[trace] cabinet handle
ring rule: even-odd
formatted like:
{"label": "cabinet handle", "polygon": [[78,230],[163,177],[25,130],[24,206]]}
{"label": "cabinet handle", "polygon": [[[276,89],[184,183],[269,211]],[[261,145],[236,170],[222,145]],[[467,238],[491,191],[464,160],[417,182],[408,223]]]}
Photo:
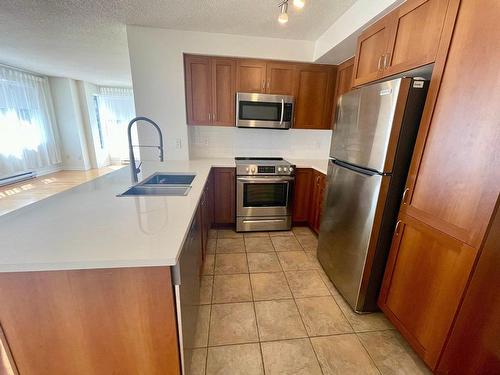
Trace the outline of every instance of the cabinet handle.
{"label": "cabinet handle", "polygon": [[211,119],[211,115],[212,114],[208,113],[208,118],[209,122]]}
{"label": "cabinet handle", "polygon": [[270,85],[270,80],[268,80],[267,83],[267,88],[269,91]]}
{"label": "cabinet handle", "polygon": [[401,222],[401,220],[398,220],[395,227],[395,236],[398,236],[399,234],[399,230]]}
{"label": "cabinet handle", "polygon": [[410,189],[408,187],[406,188],[405,188],[404,192],[403,192],[401,204],[403,205],[406,204],[406,196]]}
{"label": "cabinet handle", "polygon": [[381,61],[383,56],[381,56],[383,55],[379,56],[377,67],[378,67],[378,71],[382,70],[381,69]]}
{"label": "cabinet handle", "polygon": [[265,80],[263,80],[262,83],[262,91],[265,91]]}
{"label": "cabinet handle", "polygon": [[383,65],[383,69],[385,69],[389,66],[387,64],[389,55],[388,53],[383,55],[384,56]]}

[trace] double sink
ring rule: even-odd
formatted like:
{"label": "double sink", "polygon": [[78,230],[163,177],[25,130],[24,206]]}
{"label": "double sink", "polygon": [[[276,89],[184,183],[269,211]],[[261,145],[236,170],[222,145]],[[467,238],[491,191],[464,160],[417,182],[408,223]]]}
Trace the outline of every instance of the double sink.
{"label": "double sink", "polygon": [[195,177],[195,174],[175,173],[165,173],[157,172],[127,190],[118,197],[129,196],[186,196],[191,188],[191,184]]}

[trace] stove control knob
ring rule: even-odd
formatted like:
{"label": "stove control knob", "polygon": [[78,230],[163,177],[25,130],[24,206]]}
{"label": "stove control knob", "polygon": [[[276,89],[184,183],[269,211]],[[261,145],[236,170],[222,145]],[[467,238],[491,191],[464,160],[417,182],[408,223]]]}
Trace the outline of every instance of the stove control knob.
{"label": "stove control knob", "polygon": [[257,172],[256,171],[256,168],[252,168],[251,171],[253,173]]}
{"label": "stove control knob", "polygon": [[247,167],[246,168],[246,172],[249,172],[250,169]]}
{"label": "stove control knob", "polygon": [[282,168],[280,167],[278,167],[278,172],[282,172]]}
{"label": "stove control knob", "polygon": [[288,168],[287,170],[287,167],[283,167],[283,171],[286,172],[287,172]]}
{"label": "stove control knob", "polygon": [[289,167],[289,172],[292,173],[293,171],[293,167]]}

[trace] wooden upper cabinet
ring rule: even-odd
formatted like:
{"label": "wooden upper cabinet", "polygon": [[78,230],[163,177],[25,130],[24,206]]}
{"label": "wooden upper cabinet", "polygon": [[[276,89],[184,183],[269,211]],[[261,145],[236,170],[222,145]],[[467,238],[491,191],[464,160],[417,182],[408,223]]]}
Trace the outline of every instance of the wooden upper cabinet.
{"label": "wooden upper cabinet", "polygon": [[189,55],[184,55],[185,71],[186,101],[187,123],[193,125],[206,125],[210,124],[211,118],[212,96],[212,79],[211,62],[209,57]]}
{"label": "wooden upper cabinet", "polygon": [[294,123],[292,128],[311,129],[331,129],[332,106],[335,86],[335,78],[336,71],[334,67],[321,65],[304,64],[297,66],[296,77],[295,104]]}
{"label": "wooden upper cabinet", "polygon": [[363,32],[358,39],[358,45],[355,59],[354,78],[354,84],[358,85],[379,79],[383,75],[382,68],[383,58],[387,52],[390,35],[390,17],[386,16]]}
{"label": "wooden upper cabinet", "polygon": [[295,64],[272,62],[268,62],[266,72],[266,92],[270,94],[285,95],[294,95],[295,85]]}
{"label": "wooden upper cabinet", "polygon": [[401,215],[396,235],[394,236],[379,298],[379,305],[431,369],[435,368],[458,307],[477,253],[475,249],[409,216]]}
{"label": "wooden upper cabinet", "polygon": [[212,58],[212,86],[213,90],[212,97],[212,124],[222,126],[235,126],[235,103],[236,81],[236,62],[234,59],[216,58]]}
{"label": "wooden upper cabinet", "polygon": [[445,18],[450,0],[409,0],[400,6],[364,31],[358,39],[354,75],[354,85],[356,86],[419,67],[434,62],[445,23]]}
{"label": "wooden upper cabinet", "polygon": [[393,19],[393,27],[396,30],[391,33],[391,39],[389,43],[390,48],[387,52],[386,65],[384,68],[384,76],[391,75],[434,62],[444,24],[448,4],[448,0],[415,0],[404,3],[394,12]]}
{"label": "wooden upper cabinet", "polygon": [[[473,0],[462,0],[435,105],[424,112],[407,183],[408,192],[403,207],[407,213],[476,248],[480,246],[500,188],[499,148],[500,140],[500,91],[498,85],[500,78],[498,63],[500,59],[500,23],[497,18],[500,11],[499,1],[491,0],[480,6]],[[474,63],[464,64],[472,58]]]}
{"label": "wooden upper cabinet", "polygon": [[353,78],[354,62],[355,58],[353,57],[344,62],[338,66],[337,71],[336,83],[334,100],[333,104],[334,112],[333,116],[335,116],[337,103],[340,96],[349,91],[353,88]]}
{"label": "wooden upper cabinet", "polygon": [[266,64],[264,61],[256,60],[238,60],[237,77],[237,92],[262,93],[266,93]]}

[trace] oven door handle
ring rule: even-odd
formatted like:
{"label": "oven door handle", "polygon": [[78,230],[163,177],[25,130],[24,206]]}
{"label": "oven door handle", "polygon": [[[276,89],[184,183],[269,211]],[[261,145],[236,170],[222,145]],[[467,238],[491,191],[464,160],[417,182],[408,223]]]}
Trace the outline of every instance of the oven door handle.
{"label": "oven door handle", "polygon": [[274,177],[268,178],[270,177],[265,177],[259,176],[261,177],[237,177],[237,181],[248,183],[272,183],[289,182],[294,180],[294,177],[285,176],[279,177]]}

